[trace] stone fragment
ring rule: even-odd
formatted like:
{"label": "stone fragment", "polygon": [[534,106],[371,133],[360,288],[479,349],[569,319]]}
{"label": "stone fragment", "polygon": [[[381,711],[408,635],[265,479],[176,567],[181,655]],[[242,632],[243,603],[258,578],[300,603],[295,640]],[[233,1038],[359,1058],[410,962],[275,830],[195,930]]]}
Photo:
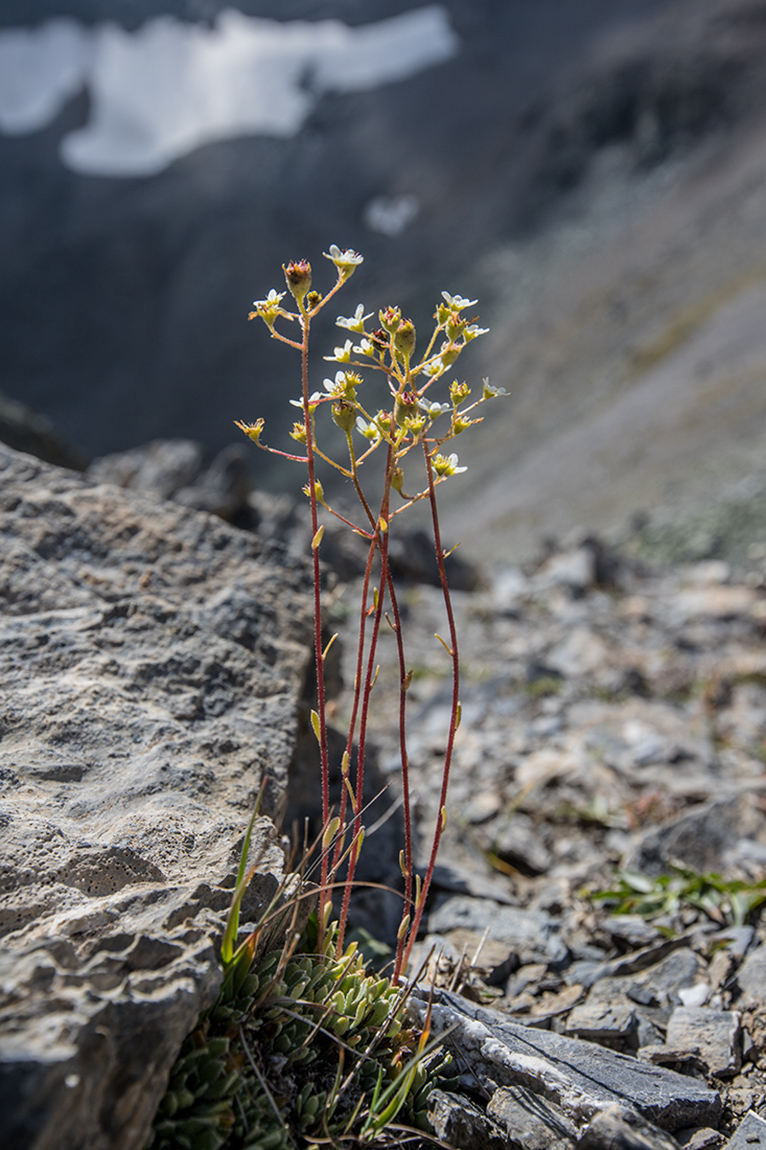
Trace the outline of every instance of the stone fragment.
{"label": "stone fragment", "polygon": [[586,545],[574,550],[554,555],[542,566],[535,579],[535,583],[544,586],[565,586],[580,594],[596,581],[596,557],[593,549]]}
{"label": "stone fragment", "polygon": [[[574,963],[564,974],[568,981],[578,981],[587,986],[592,986],[602,979],[631,975],[656,967],[651,977],[662,980],[663,995],[667,986],[674,987],[686,985],[680,979],[692,977],[702,966],[701,962],[686,945],[690,939],[690,935],[681,935],[673,939],[663,939],[639,950],[599,963]],[[683,950],[685,954],[660,969],[660,962],[678,950]]]}
{"label": "stone fragment", "polygon": [[755,939],[755,928],[751,925],[729,927],[712,935],[710,939],[712,945],[723,943],[728,954],[735,958],[742,958],[750,949]]}
{"label": "stone fragment", "polygon": [[584,994],[584,988],[576,984],[567,987],[557,992],[545,992],[533,1005],[530,1010],[530,1021],[534,1019],[536,1023],[557,1017],[570,1011],[582,998]]}
{"label": "stone fragment", "polygon": [[674,862],[679,862],[701,873],[722,870],[733,845],[741,838],[758,838],[766,834],[766,817],[746,794],[729,798],[718,799],[697,808],[660,827],[649,830],[625,862],[626,869],[653,876],[666,872]]}
{"label": "stone fragment", "polygon": [[[668,1130],[716,1122],[722,1105],[718,1093],[696,1080],[641,1062],[627,1055],[546,1030],[527,1028],[497,1012],[483,1008],[447,992],[438,992],[438,1005],[432,1010],[435,1033],[454,1027],[444,1043],[459,1052],[460,1063],[481,1081],[506,1086],[519,1085],[541,1095],[561,1109],[578,1126],[611,1104],[630,1099],[631,1105],[646,1118]],[[425,1001],[413,1000],[413,1010],[424,1016],[427,1006]]]}
{"label": "stone fragment", "polygon": [[189,440],[156,440],[126,452],[111,454],[94,460],[88,470],[88,476],[96,483],[107,483],[163,499],[171,499],[186,506],[214,514],[228,521],[248,518],[250,485],[247,468],[246,446],[237,444],[225,448],[211,460],[202,444]]}
{"label": "stone fragment", "polygon": [[665,1043],[658,1042],[649,1044],[642,1044],[638,1053],[639,1057],[656,1065],[669,1067],[683,1073],[691,1071],[702,1075],[706,1074],[706,1067],[699,1055],[697,1048],[687,1048],[672,1047]]}
{"label": "stone fragment", "polygon": [[667,1046],[697,1051],[711,1074],[730,1077],[737,1073],[741,1065],[741,1031],[739,1014],[731,1011],[719,1011],[703,1006],[682,1006],[676,1008],[671,1015],[667,1030]]}
{"label": "stone fragment", "polygon": [[629,1106],[618,1104],[612,1104],[595,1116],[583,1130],[577,1143],[577,1150],[677,1150],[677,1145],[674,1139],[661,1129],[645,1120]]}
{"label": "stone fragment", "polygon": [[682,1005],[686,1007],[700,1007],[704,1006],[708,999],[712,987],[706,982],[699,982],[692,986],[682,988],[677,992]]}
{"label": "stone fragment", "polygon": [[766,1120],[751,1110],[743,1118],[733,1135],[725,1144],[722,1150],[759,1150],[759,1148],[766,1148]]}
{"label": "stone fragment", "polygon": [[766,945],[761,945],[747,955],[737,974],[737,982],[742,993],[742,1001],[737,1005],[754,1004],[766,1004]]}
{"label": "stone fragment", "polygon": [[601,638],[586,628],[576,628],[553,650],[548,653],[547,665],[565,678],[572,678],[591,674],[608,662],[610,653],[608,648]]}
{"label": "stone fragment", "polygon": [[590,1002],[573,1008],[567,1019],[564,1034],[605,1045],[635,1049],[637,1045],[636,1034],[638,1023],[636,1010],[620,1003],[613,1004],[594,1002]]}
{"label": "stone fragment", "polygon": [[498,571],[492,580],[490,591],[490,598],[494,611],[501,615],[512,617],[518,616],[522,606],[523,598],[528,588],[528,580],[519,567],[508,567]]}
{"label": "stone fragment", "polygon": [[720,585],[683,590],[677,593],[670,604],[671,609],[678,619],[689,620],[696,618],[709,619],[727,619],[748,614],[756,602],[757,594],[752,588],[741,586],[728,586]]}
{"label": "stone fragment", "polygon": [[504,861],[509,863],[525,875],[542,875],[549,871],[553,865],[553,859],[532,819],[527,814],[515,813],[510,819],[506,813],[501,813],[498,818],[478,828],[475,833],[477,843]]}
{"label": "stone fragment", "polygon": [[[428,1117],[437,1136],[449,1145],[457,1147],[469,1147],[473,1150],[509,1150],[509,1142],[505,1131],[501,1125],[490,1117],[474,1102],[464,1095],[438,1090],[432,1090],[428,1098]],[[514,1143],[510,1142],[511,1150],[515,1150]]]}
{"label": "stone fragment", "polygon": [[638,949],[655,944],[661,937],[660,933],[655,926],[640,915],[610,915],[604,923],[603,928],[615,942],[627,943],[630,947]]}
{"label": "stone fragment", "polygon": [[511,1147],[521,1150],[571,1150],[578,1136],[577,1126],[564,1114],[562,1110],[534,1092],[521,1086],[501,1087],[495,1090],[487,1106],[487,1113],[504,1127]]}
{"label": "stone fragment", "polygon": [[559,934],[559,923],[551,916],[541,911],[532,911],[501,905],[489,899],[479,900],[460,895],[449,897],[436,908],[429,920],[429,932],[443,934],[460,927],[481,933],[487,930],[489,939],[508,945],[509,950],[516,952],[522,962],[544,961],[554,967],[564,965],[568,956],[568,951]]}
{"label": "stone fragment", "polygon": [[723,1137],[719,1132],[709,1127],[700,1127],[676,1132],[675,1136],[677,1141],[683,1150],[713,1150],[721,1144]]}

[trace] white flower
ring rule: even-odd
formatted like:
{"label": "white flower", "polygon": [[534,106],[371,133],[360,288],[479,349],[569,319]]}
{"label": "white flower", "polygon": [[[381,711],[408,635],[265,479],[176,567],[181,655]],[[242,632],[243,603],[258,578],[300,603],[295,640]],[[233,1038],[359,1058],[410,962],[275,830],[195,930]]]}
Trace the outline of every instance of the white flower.
{"label": "white flower", "polygon": [[327,378],[323,381],[325,386],[325,393],[334,398],[340,397],[346,394],[346,373],[343,371],[337,371],[334,381]]}
{"label": "white flower", "polygon": [[273,306],[277,306],[286,293],[284,292],[278,292],[274,289],[271,289],[265,300],[257,300],[253,301],[253,306],[257,308],[269,308]]}
{"label": "white flower", "polygon": [[456,453],[451,453],[448,457],[438,454],[433,457],[432,463],[437,476],[448,476],[462,473],[468,469],[464,466],[458,466],[458,457]]}
{"label": "white flower", "polygon": [[505,388],[492,386],[489,382],[489,377],[483,377],[482,383],[483,385],[483,399],[487,399],[509,394]]}
{"label": "white flower", "polygon": [[[323,398],[324,398],[320,392],[316,391],[309,396],[309,404],[312,405],[318,403]],[[289,404],[302,410],[303,408],[303,401],[299,399],[290,399]]]}
{"label": "white flower", "polygon": [[470,306],[477,304],[478,300],[468,300],[458,295],[453,297],[445,291],[442,291],[442,296],[450,308],[458,311]]}
{"label": "white flower", "polygon": [[371,357],[375,356],[375,349],[370,341],[364,338],[360,343],[360,345],[356,345],[352,348],[354,353]]}
{"label": "white flower", "polygon": [[355,271],[357,266],[363,262],[363,256],[353,251],[353,249],[348,249],[341,251],[337,245],[331,244],[328,253],[323,253],[324,256],[332,261],[340,273],[343,279],[347,279]]}
{"label": "white flower", "polygon": [[448,412],[451,410],[451,405],[447,403],[440,403],[436,401],[420,400],[418,406],[429,415],[431,419],[435,419],[439,416]]}
{"label": "white flower", "polygon": [[[326,356],[322,357],[327,361],[338,362],[349,362],[351,358],[352,342],[349,338],[342,347],[335,347],[333,356]],[[353,350],[356,351],[355,347]]]}
{"label": "white flower", "polygon": [[364,332],[364,322],[371,317],[373,313],[364,315],[363,310],[363,304],[359,303],[352,318],[348,318],[340,316],[336,318],[336,325],[357,333]]}
{"label": "white flower", "polygon": [[366,438],[372,440],[379,440],[381,435],[380,429],[372,423],[368,423],[359,415],[356,421],[356,429]]}
{"label": "white flower", "polygon": [[467,326],[464,331],[464,340],[467,342],[481,335],[488,333],[489,329],[481,328],[474,324]]}
{"label": "white flower", "polygon": [[427,364],[423,369],[424,374],[430,377],[435,377],[442,374],[445,370],[445,366],[439,357],[435,357],[432,361]]}

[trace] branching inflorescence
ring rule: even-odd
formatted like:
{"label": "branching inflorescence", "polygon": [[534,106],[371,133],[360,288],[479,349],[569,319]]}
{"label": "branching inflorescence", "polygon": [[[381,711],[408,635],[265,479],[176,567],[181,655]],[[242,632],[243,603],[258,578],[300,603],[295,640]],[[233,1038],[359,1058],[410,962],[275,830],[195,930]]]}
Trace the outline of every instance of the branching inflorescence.
{"label": "branching inflorescence", "polygon": [[[309,391],[309,341],[312,321],[330,302],[363,260],[359,254],[332,245],[326,256],[336,268],[337,280],[325,297],[312,289],[312,268],[305,259],[282,266],[296,310],[282,307],[287,292],[270,291],[265,299],[256,301],[249,318],[261,318],[274,338],[301,353],[302,395],[290,402],[302,412],[291,433],[302,453],[278,451],[263,441],[264,420],[236,424],[262,449],[297,461],[307,467],[308,481],[305,487],[311,510],[317,697],[312,724],[320,749],[323,824],[318,947],[323,954],[332,907],[331,893],[340,865],[346,863],[337,933],[337,955],[343,953],[350,894],[363,837],[363,790],[369,707],[378,669],[376,659],[380,628],[385,620],[396,636],[400,682],[399,726],[405,843],[400,858],[404,884],[404,906],[394,967],[395,979],[405,970],[418,932],[447,816],[446,800],[455,737],[460,721],[458,644],[437,510],[436,487],[465,469],[445,446],[479,419],[472,414],[483,403],[505,392],[484,380],[481,395],[476,399],[465,382],[452,381],[440,401],[434,393],[466,346],[485,331],[464,314],[478,302],[443,292],[434,316],[434,328],[422,357],[417,357],[415,325],[394,306],[378,312],[379,327],[367,326],[373,318],[360,303],[351,317],[338,317],[337,325],[351,334],[327,359],[340,365],[333,379],[325,379],[322,391]],[[447,637],[438,636],[452,664],[452,700],[438,813],[425,876],[415,875],[406,728],[406,698],[413,672],[407,669],[401,617],[388,559],[389,537],[398,516],[419,501],[428,501],[448,628]],[[324,524],[319,522],[320,507],[369,542],[361,599],[353,699],[345,749],[340,764],[329,762],[324,665],[332,639],[323,647],[320,554]],[[330,506],[316,472],[318,458],[350,480],[360,504],[361,522],[353,522]],[[327,413],[346,438],[347,459],[340,463],[323,450],[318,441],[317,417]],[[384,376],[390,397],[387,407],[372,411],[359,396],[369,371]],[[362,470],[373,457],[383,461],[382,494],[373,502],[362,483]],[[339,769],[343,785],[338,813],[330,809],[330,769]],[[419,475],[412,494],[405,476],[417,460]],[[357,747],[355,772],[350,771],[354,743]]]}

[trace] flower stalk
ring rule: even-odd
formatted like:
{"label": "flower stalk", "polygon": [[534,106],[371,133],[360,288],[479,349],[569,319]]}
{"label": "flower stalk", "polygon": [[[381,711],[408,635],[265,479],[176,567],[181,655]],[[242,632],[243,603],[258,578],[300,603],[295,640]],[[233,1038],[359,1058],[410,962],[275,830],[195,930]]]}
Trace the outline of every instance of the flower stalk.
{"label": "flower stalk", "polygon": [[[323,850],[321,860],[318,948],[323,954],[331,909],[331,892],[339,867],[346,860],[338,921],[332,931],[338,956],[343,953],[355,872],[364,835],[364,780],[371,698],[379,669],[377,658],[382,619],[387,619],[395,635],[400,688],[398,718],[404,834],[401,866],[404,883],[403,907],[393,971],[395,979],[405,972],[421,922],[446,821],[448,787],[460,711],[458,643],[439,524],[436,488],[466,470],[455,452],[442,449],[481,417],[469,417],[477,407],[505,392],[484,381],[481,396],[474,400],[466,382],[451,382],[444,400],[435,399],[431,391],[471,341],[485,332],[462,313],[477,302],[443,292],[434,314],[435,324],[421,359],[417,355],[417,330],[398,307],[387,307],[374,316],[360,302],[351,317],[337,317],[337,325],[354,336],[324,358],[339,365],[334,380],[326,379],[322,392],[309,388],[311,320],[328,304],[363,260],[358,253],[332,245],[325,256],[334,266],[337,280],[324,297],[312,288],[312,266],[304,259],[283,265],[287,290],[295,302],[295,311],[282,307],[285,292],[270,291],[264,300],[256,301],[249,318],[261,318],[273,338],[301,352],[301,396],[290,402],[302,412],[291,433],[306,455],[283,452],[264,443],[264,420],[238,424],[260,449],[297,460],[306,467],[311,526],[317,699],[312,721],[319,744]],[[441,639],[451,663],[452,704],[436,824],[423,878],[415,872],[409,760],[406,729],[407,697],[413,674],[407,667],[403,622],[389,563],[389,538],[400,514],[425,499],[430,507],[433,539],[450,640]],[[328,515],[370,541],[361,592],[354,687],[344,753],[338,765],[329,762],[327,705],[322,634],[321,543]],[[351,482],[358,499],[363,522],[357,524],[331,506],[317,477],[318,458]],[[344,434],[347,458],[341,462],[317,444],[317,419],[326,415]],[[387,406],[374,411],[358,395],[371,371],[383,379],[389,395]],[[373,504],[362,481],[362,470],[374,456],[382,457],[382,493]],[[332,773],[337,772],[341,795],[337,813],[330,809]],[[298,324],[300,340],[284,333],[285,324]],[[419,481],[409,482],[419,454],[422,458]],[[352,779],[351,762],[356,747],[356,767]]]}

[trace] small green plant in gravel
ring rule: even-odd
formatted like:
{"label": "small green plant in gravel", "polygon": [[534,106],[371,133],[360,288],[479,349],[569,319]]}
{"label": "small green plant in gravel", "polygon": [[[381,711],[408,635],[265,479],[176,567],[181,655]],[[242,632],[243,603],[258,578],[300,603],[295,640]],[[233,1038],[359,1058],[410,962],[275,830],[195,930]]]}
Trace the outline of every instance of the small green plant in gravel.
{"label": "small green plant in gravel", "polygon": [[637,914],[649,919],[661,916],[675,915],[685,907],[693,908],[723,926],[744,924],[752,913],[766,901],[766,879],[756,883],[735,879],[729,880],[716,873],[701,874],[691,869],[676,866],[668,873],[653,877],[625,870],[618,871],[616,884],[607,890],[590,893],[591,899],[601,902],[614,914]]}
{"label": "small green plant in gravel", "polygon": [[[421,1139],[428,1126],[426,1111],[428,1096],[435,1087],[454,1085],[451,1058],[436,1041],[429,1043],[429,1025],[414,1031],[406,1013],[408,990],[369,970],[354,941],[338,954],[336,923],[329,926],[320,947],[317,914],[311,914],[303,931],[295,929],[306,897],[313,897],[302,876],[287,876],[263,911],[254,930],[237,945],[242,895],[259,862],[246,866],[252,830],[265,786],[264,782],[244,840],[235,889],[221,947],[224,975],[217,999],[184,1042],[156,1116],[147,1150],[288,1150],[323,1143],[402,1145]],[[332,845],[328,834],[320,844],[325,851]],[[315,851],[312,847],[303,858],[304,867]]]}
{"label": "small green plant in gravel", "polygon": [[418,1136],[418,1126],[427,1129],[426,1106],[428,1095],[436,1085],[449,1086],[453,1078],[449,1056],[428,1046],[428,1032],[416,1033],[406,1019],[404,995],[390,980],[368,972],[353,943],[338,957],[334,930],[326,933],[324,955],[316,951],[316,919],[292,955],[285,949],[269,952],[251,964],[249,956],[233,968],[216,1003],[185,1041],[155,1122],[150,1150],[216,1150],[220,1147],[285,1150],[321,1142],[362,1144],[373,1141],[398,1145]]}

